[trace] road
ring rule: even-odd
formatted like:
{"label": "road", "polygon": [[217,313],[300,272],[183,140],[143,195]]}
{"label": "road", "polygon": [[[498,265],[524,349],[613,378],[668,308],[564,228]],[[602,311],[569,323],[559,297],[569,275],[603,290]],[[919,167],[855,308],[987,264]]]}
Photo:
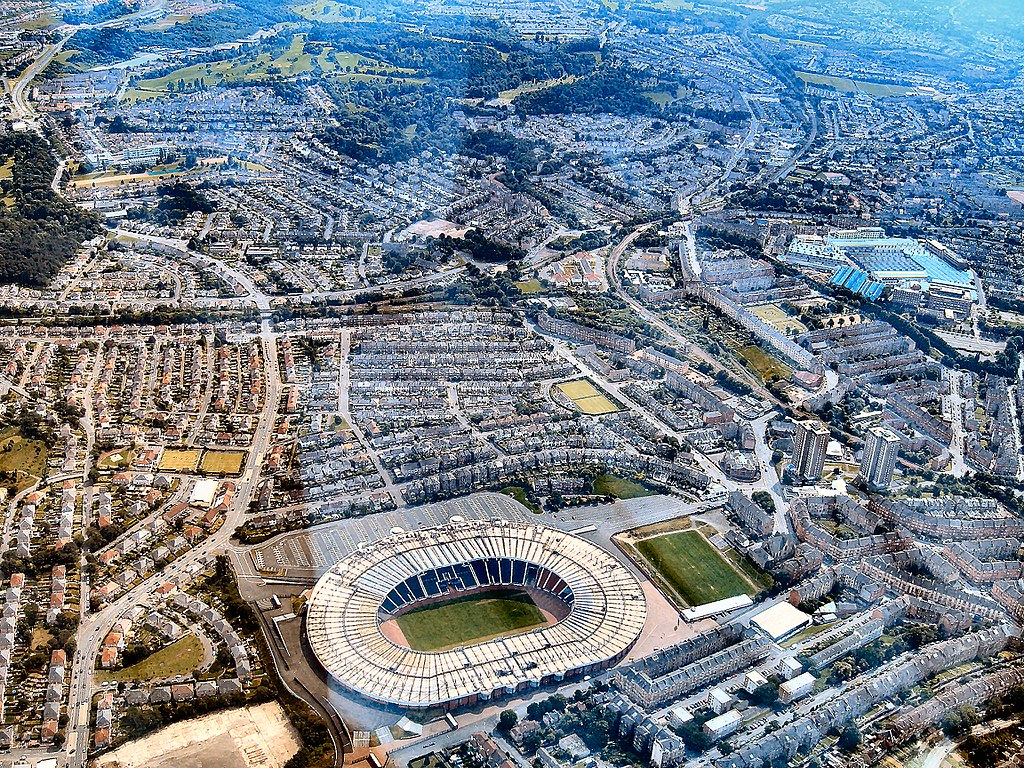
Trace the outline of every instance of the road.
{"label": "road", "polygon": [[[242,475],[236,484],[236,491],[221,527],[203,542],[94,614],[85,616],[78,632],[78,645],[71,667],[66,748],[69,768],[81,768],[85,765],[89,744],[89,722],[92,697],[97,691],[91,672],[104,638],[117,618],[131,607],[145,600],[154,588],[167,581],[185,581],[192,570],[219,552],[226,551],[229,540],[237,527],[243,522],[259,480],[261,466],[272,436],[282,390],[276,338],[269,318],[263,318],[260,332],[267,378],[266,397]],[[249,288],[248,300],[259,309],[269,309],[269,301],[242,273],[237,273],[239,285]],[[83,591],[82,602],[86,606],[89,597]]]}
{"label": "road", "polygon": [[[228,301],[233,304],[244,305],[255,303],[260,311],[270,311],[273,305],[286,305],[292,302],[325,301],[342,301],[373,292],[395,292],[437,284],[439,280],[450,279],[465,272],[464,266],[451,268],[440,272],[378,286],[374,285],[358,288],[333,291],[311,291],[300,294],[275,296],[265,294],[247,274],[219,259],[190,249],[187,240],[144,234],[122,229],[113,229],[113,233],[129,239],[147,242],[177,251],[205,264],[226,281],[240,291],[242,295]],[[152,306],[166,306],[166,299],[152,301]],[[211,305],[221,305],[225,300],[219,298],[210,300]],[[192,300],[193,304],[199,306],[199,301]],[[142,309],[145,305],[141,303],[137,309]]]}
{"label": "road", "polygon": [[65,32],[63,37],[56,43],[44,46],[38,58],[24,70],[22,74],[10,86],[10,94],[12,102],[12,119],[29,123],[37,130],[35,123],[35,111],[28,97],[31,83],[52,61],[76,32],[78,28],[72,28],[70,32]]}
{"label": "road", "polygon": [[43,46],[39,56],[22,73],[14,82],[8,81],[10,95],[12,102],[12,120],[27,122],[37,133],[40,129],[36,121],[36,113],[29,99],[30,87],[35,78],[39,76],[60,52],[71,38],[81,29],[104,29],[116,26],[123,26],[141,18],[148,17],[166,7],[168,0],[155,0],[157,1],[133,13],[96,24],[72,25],[62,25],[56,29],[62,37],[55,43]]}
{"label": "road", "polygon": [[952,369],[943,368],[943,377],[946,381],[950,392],[942,398],[943,416],[951,423],[952,437],[949,448],[951,459],[951,472],[954,476],[959,478],[964,476],[968,469],[965,459],[965,435],[964,416],[965,401],[961,394],[962,374]]}
{"label": "road", "polygon": [[[652,222],[639,227],[624,238],[611,250],[606,263],[606,275],[609,286],[634,312],[680,347],[690,358],[710,365],[715,372],[727,370],[720,362],[695,344],[663,319],[624,290],[619,273],[619,264],[624,253],[634,240],[654,226],[658,222]],[[729,371],[749,384],[756,394],[772,403],[777,402],[776,398],[757,380],[749,373]]]}

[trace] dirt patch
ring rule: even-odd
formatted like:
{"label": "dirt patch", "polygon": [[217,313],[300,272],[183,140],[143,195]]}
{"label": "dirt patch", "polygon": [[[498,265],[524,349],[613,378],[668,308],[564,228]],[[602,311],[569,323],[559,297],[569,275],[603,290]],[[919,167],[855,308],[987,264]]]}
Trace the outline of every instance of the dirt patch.
{"label": "dirt patch", "polygon": [[292,728],[279,704],[268,703],[255,707],[222,711],[193,720],[174,724],[143,738],[125,745],[98,759],[95,764],[100,768],[234,768],[281,768],[299,749],[300,739]]}

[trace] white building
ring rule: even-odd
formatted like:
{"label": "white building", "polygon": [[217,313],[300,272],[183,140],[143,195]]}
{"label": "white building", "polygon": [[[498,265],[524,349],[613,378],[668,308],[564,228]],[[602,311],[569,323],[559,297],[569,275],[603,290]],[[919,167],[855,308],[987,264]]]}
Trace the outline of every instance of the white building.
{"label": "white building", "polygon": [[756,670],[751,670],[745,673],[743,681],[743,688],[748,693],[753,693],[758,689],[765,685],[769,682],[763,674]]}
{"label": "white building", "polygon": [[811,673],[806,672],[783,683],[779,687],[779,697],[780,701],[787,704],[792,702],[809,694],[813,689],[816,679]]}
{"label": "white building", "polygon": [[727,711],[730,707],[732,703],[732,696],[721,688],[715,687],[709,693],[707,701],[708,707],[716,714],[721,714]]}
{"label": "white building", "polygon": [[737,710],[731,710],[725,713],[706,721],[703,726],[703,730],[706,735],[713,740],[717,740],[728,736],[737,731],[742,723],[742,716]]}
{"label": "white building", "polygon": [[866,435],[860,469],[861,476],[871,490],[887,490],[892,482],[900,441],[899,437],[888,428],[877,426],[870,429]]}
{"label": "white building", "polygon": [[829,441],[829,430],[822,422],[815,420],[807,420],[796,423],[792,463],[799,481],[812,483],[821,479],[823,472],[825,459]]}
{"label": "white building", "polygon": [[684,707],[680,706],[674,708],[669,711],[667,720],[670,726],[676,728],[680,727],[693,720],[693,715]]}

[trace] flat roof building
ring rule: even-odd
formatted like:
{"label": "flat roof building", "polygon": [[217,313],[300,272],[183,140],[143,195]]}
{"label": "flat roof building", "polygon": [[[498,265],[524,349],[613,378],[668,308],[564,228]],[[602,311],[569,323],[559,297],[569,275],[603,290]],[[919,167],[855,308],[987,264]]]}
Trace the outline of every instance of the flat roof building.
{"label": "flat roof building", "polygon": [[821,422],[817,420],[806,420],[797,423],[794,439],[792,462],[798,481],[812,483],[821,479],[828,447],[830,433],[827,427]]}
{"label": "flat roof building", "polygon": [[865,440],[860,469],[861,476],[870,490],[887,490],[892,483],[898,451],[901,443],[900,438],[890,430],[881,426],[876,426],[868,430]]}
{"label": "flat roof building", "polygon": [[812,623],[812,617],[787,602],[780,602],[761,612],[751,619],[751,625],[764,633],[774,640],[778,641],[803,629]]}
{"label": "flat roof building", "polygon": [[215,499],[218,486],[218,481],[213,479],[201,479],[196,481],[191,493],[189,500],[189,504],[197,507],[208,508],[212,505]]}
{"label": "flat roof building", "polygon": [[702,729],[705,734],[714,741],[725,737],[737,731],[742,723],[742,716],[737,710],[731,710],[705,722]]}
{"label": "flat roof building", "polygon": [[779,698],[782,703],[789,703],[809,694],[812,691],[817,679],[812,673],[805,672],[783,683],[779,686]]}

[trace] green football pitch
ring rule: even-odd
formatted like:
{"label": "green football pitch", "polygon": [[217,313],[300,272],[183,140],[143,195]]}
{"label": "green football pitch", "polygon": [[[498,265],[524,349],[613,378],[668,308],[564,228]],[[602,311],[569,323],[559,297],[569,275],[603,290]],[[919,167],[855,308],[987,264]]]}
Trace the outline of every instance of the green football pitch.
{"label": "green football pitch", "polygon": [[521,590],[489,590],[414,609],[396,618],[397,623],[411,649],[426,652],[435,652],[528,630],[545,624],[545,617],[527,593]]}
{"label": "green football pitch", "polygon": [[743,594],[753,594],[755,590],[717,550],[699,532],[690,530],[659,536],[641,541],[636,544],[636,549],[653,571],[657,573],[677,595],[691,607]]}

